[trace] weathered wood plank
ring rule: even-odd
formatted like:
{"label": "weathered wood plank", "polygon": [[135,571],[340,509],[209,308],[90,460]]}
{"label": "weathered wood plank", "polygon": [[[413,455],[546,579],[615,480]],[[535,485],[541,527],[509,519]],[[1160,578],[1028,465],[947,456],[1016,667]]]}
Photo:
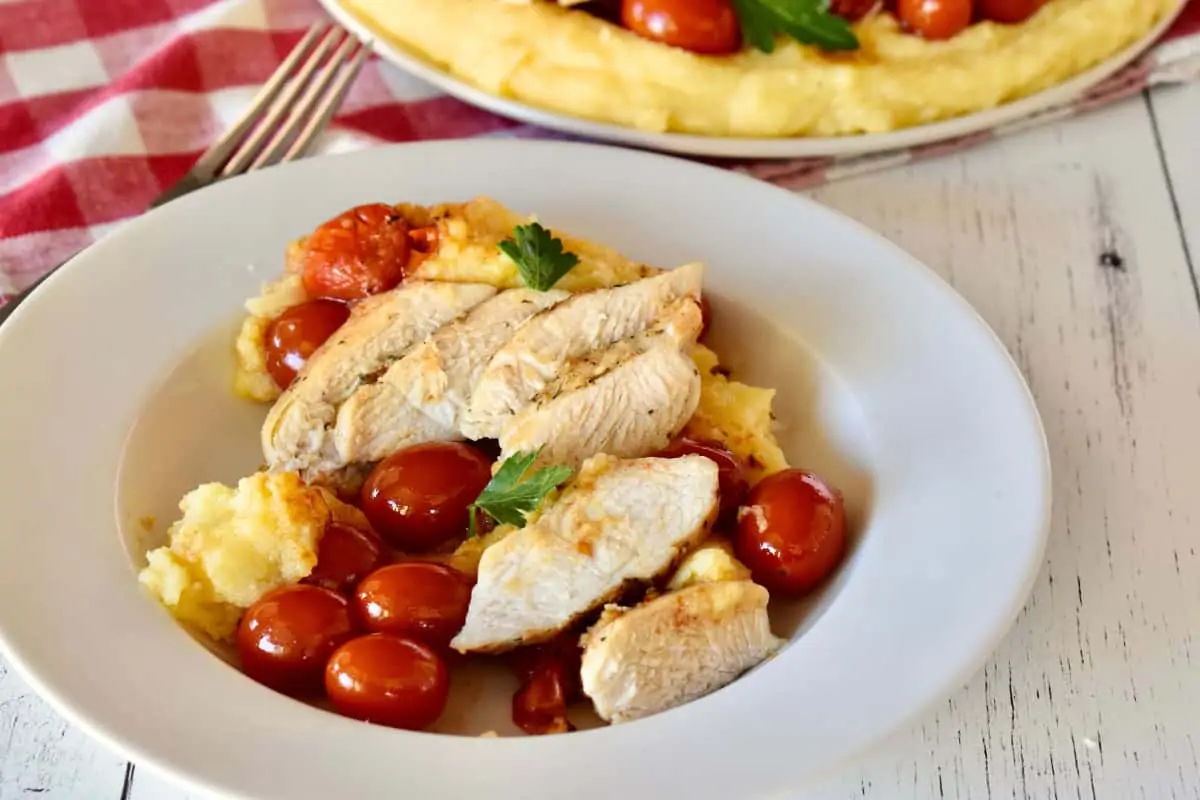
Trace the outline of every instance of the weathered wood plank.
{"label": "weathered wood plank", "polygon": [[[1200,559],[1196,552],[1200,502],[1195,486],[1200,458],[1200,315],[1145,103],[1134,101],[1112,110],[939,161],[823,189],[816,196],[891,237],[937,270],[971,301],[1005,341],[1033,386],[1050,438],[1056,486],[1053,530],[1046,563],[1027,609],[984,671],[938,709],[853,772],[819,794],[832,797],[1067,798],[1200,797],[1200,641]],[[1200,163],[1195,159],[1197,104],[1172,122],[1178,148],[1192,147],[1189,199],[1193,220],[1200,209]]]}
{"label": "weathered wood plank", "polygon": [[1151,96],[1150,106],[1163,162],[1167,168],[1175,214],[1182,230],[1198,305],[1200,305],[1200,83],[1163,90]]}
{"label": "weathered wood plank", "polygon": [[46,800],[76,800],[80,798],[116,799],[120,796],[126,768],[126,762],[65,721],[52,710],[0,658],[0,800],[37,797]]}

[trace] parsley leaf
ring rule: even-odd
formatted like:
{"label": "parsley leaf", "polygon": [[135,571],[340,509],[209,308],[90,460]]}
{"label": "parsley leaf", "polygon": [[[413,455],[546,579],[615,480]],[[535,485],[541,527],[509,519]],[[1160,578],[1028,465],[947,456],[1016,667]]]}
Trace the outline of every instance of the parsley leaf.
{"label": "parsley leaf", "polygon": [[469,508],[470,536],[476,535],[476,520],[478,511],[484,513],[500,524],[510,524],[519,528],[524,527],[527,515],[538,508],[544,497],[574,474],[571,468],[563,466],[545,467],[527,475],[529,469],[540,452],[540,447],[537,451],[516,454],[506,459],[475,501]]}
{"label": "parsley leaf", "polygon": [[814,45],[828,51],[853,50],[859,48],[859,42],[847,20],[830,12],[830,0],[732,0],[742,28],[744,40],[756,49],[769,53],[774,50],[776,34],[783,34],[803,44]]}
{"label": "parsley leaf", "polygon": [[514,262],[525,284],[530,288],[540,291],[547,291],[572,268],[578,263],[578,257],[573,253],[565,252],[561,240],[552,236],[547,229],[535,222],[529,225],[517,226],[514,230],[514,236],[499,243],[499,249]]}

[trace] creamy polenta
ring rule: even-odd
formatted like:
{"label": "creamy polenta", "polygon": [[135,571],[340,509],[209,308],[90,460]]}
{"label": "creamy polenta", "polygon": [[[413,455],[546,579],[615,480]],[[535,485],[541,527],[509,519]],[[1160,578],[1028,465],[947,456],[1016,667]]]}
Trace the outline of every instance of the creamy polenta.
{"label": "creamy polenta", "polygon": [[343,6],[382,38],[489,93],[558,112],[648,131],[739,137],[833,136],[885,132],[985,110],[1054,86],[1094,66],[1139,40],[1162,18],[1180,5],[1180,0],[1051,0],[1027,21],[1013,26],[981,21],[947,41],[928,41],[902,31],[895,18],[886,12],[869,16],[853,26],[861,47],[855,52],[833,54],[781,39],[772,54],[747,49],[730,56],[702,56],[654,42],[577,9],[542,1],[518,3],[484,0],[341,0]]}

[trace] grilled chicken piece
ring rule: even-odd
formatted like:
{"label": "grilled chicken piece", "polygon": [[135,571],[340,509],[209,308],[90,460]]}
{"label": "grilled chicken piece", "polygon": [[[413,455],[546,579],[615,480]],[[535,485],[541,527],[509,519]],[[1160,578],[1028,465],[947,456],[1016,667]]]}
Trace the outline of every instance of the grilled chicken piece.
{"label": "grilled chicken piece", "polygon": [[465,625],[450,644],[459,652],[501,652],[517,646],[548,640],[587,613],[616,598],[627,585],[648,581],[669,570],[689,549],[705,537],[718,509],[717,465],[705,457],[625,460],[602,454],[589,460],[556,502],[544,509],[536,520],[483,551]]}
{"label": "grilled chicken piece", "polygon": [[394,364],[375,382],[359,386],[338,410],[334,438],[340,458],[346,463],[377,461],[406,446],[425,442],[461,439],[461,419],[468,398],[484,368],[497,350],[511,339],[514,332],[533,315],[569,297],[568,293],[555,290],[541,292],[528,289],[514,289],[502,292],[472,309],[465,317],[444,326]]}
{"label": "grilled chicken piece", "polygon": [[689,420],[700,401],[701,377],[688,351],[701,331],[702,317],[698,303],[688,296],[675,302],[654,330],[636,335],[604,349],[565,363],[559,375],[548,385],[542,396],[512,417],[498,435],[503,457],[542,448],[537,463],[575,466],[598,452],[632,459],[660,451]]}
{"label": "grilled chicken piece", "polygon": [[768,591],[749,580],[697,584],[659,597],[630,610],[609,609],[584,636],[581,675],[583,689],[602,719],[616,723],[634,720],[690,702],[727,684],[777,650],[784,641],[771,634],[767,612]]}
{"label": "grilled chicken piece", "polygon": [[699,298],[704,266],[694,263],[623,286],[578,295],[531,319],[505,346],[501,347],[483,372],[464,417],[463,432],[470,439],[498,438],[511,418],[545,392],[569,361],[607,347],[649,329],[661,319],[671,305],[682,297]]}
{"label": "grilled chicken piece", "polygon": [[345,466],[330,434],[339,407],[359,385],[370,382],[417,343],[495,294],[497,290],[489,285],[410,281],[391,291],[362,300],[354,306],[348,321],[315,353],[271,409],[262,429],[262,446],[265,459],[273,471],[300,471],[307,480],[318,479]]}

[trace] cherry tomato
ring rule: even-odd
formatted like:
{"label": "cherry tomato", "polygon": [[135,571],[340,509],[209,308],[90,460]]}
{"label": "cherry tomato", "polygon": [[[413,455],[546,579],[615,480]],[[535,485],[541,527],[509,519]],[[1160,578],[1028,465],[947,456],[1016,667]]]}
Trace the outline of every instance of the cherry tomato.
{"label": "cherry tomato", "polygon": [[546,663],[535,669],[513,696],[512,703],[512,721],[528,734],[537,735],[568,732],[575,729],[566,716],[567,694],[567,680],[563,667],[555,663]]}
{"label": "cherry tomato", "polygon": [[737,52],[741,47],[741,32],[738,18],[730,0],[622,0],[621,21],[624,27],[647,39],[702,54],[721,55]]}
{"label": "cherry tomato", "polygon": [[236,645],[244,672],[254,680],[286,694],[299,695],[319,693],[326,662],[335,649],[354,635],[354,629],[348,601],[333,591],[320,587],[303,584],[283,587],[269,593],[249,608],[241,619],[236,635]]}
{"label": "cherry tomato", "polygon": [[737,508],[741,503],[748,488],[745,465],[735,454],[719,442],[679,434],[658,456],[673,459],[685,455],[700,455],[708,458],[717,464],[718,469],[720,500],[720,513],[723,515]]}
{"label": "cherry tomato", "polygon": [[325,670],[325,687],[327,695],[338,712],[346,716],[392,727],[419,730],[433,724],[444,710],[449,693],[449,674],[444,662],[434,650],[419,641],[383,633],[375,633],[350,640],[337,649],[330,658]]}
{"label": "cherry tomato", "polygon": [[973,0],[899,0],[897,7],[897,14],[901,22],[907,29],[916,33],[929,40],[943,40],[952,38],[967,28],[970,24],[973,12]]}
{"label": "cherry tomato", "polygon": [[304,287],[310,296],[346,300],[360,299],[392,289],[402,281],[409,257],[410,245],[407,222],[392,208],[383,204],[369,204],[353,208],[319,226],[309,237],[305,245],[303,276]]}
{"label": "cherry tomato", "polygon": [[342,592],[350,591],[363,578],[381,566],[385,559],[382,543],[374,533],[336,523],[328,523],[318,546],[318,558],[316,566],[304,582]]}
{"label": "cherry tomato", "polygon": [[983,19],[1008,24],[1014,24],[1023,22],[1035,13],[1045,4],[1045,0],[975,0],[978,14]]}
{"label": "cherry tomato", "polygon": [[579,698],[582,693],[580,677],[582,650],[579,643],[580,636],[577,631],[568,631],[544,643],[516,648],[508,654],[508,663],[516,677],[524,683],[529,682],[536,673],[550,666],[555,666],[561,669],[563,694],[568,702]]}
{"label": "cherry tomato", "polygon": [[435,647],[445,647],[465,622],[473,584],[468,576],[446,565],[430,562],[410,561],[387,565],[373,572],[360,582],[355,592],[355,603],[359,618],[368,630],[415,637]]}
{"label": "cherry tomato", "polygon": [[466,534],[469,507],[491,479],[490,462],[478,451],[463,443],[430,443],[410,447],[395,453],[379,463],[367,478],[361,493],[361,507],[374,528],[400,550],[417,552],[424,551]]}
{"label": "cherry tomato", "polygon": [[862,18],[876,6],[878,0],[832,0],[830,7],[830,12],[852,22]]}
{"label": "cherry tomato", "polygon": [[773,592],[796,596],[805,594],[831,573],[845,553],[845,516],[841,495],[812,473],[797,469],[789,469],[767,476],[755,486],[740,511],[734,543],[736,556],[750,569],[754,580]]}
{"label": "cherry tomato", "polygon": [[269,323],[265,332],[264,343],[267,371],[280,388],[287,388],[308,359],[349,317],[349,308],[343,304],[328,300],[313,300],[289,308]]}

